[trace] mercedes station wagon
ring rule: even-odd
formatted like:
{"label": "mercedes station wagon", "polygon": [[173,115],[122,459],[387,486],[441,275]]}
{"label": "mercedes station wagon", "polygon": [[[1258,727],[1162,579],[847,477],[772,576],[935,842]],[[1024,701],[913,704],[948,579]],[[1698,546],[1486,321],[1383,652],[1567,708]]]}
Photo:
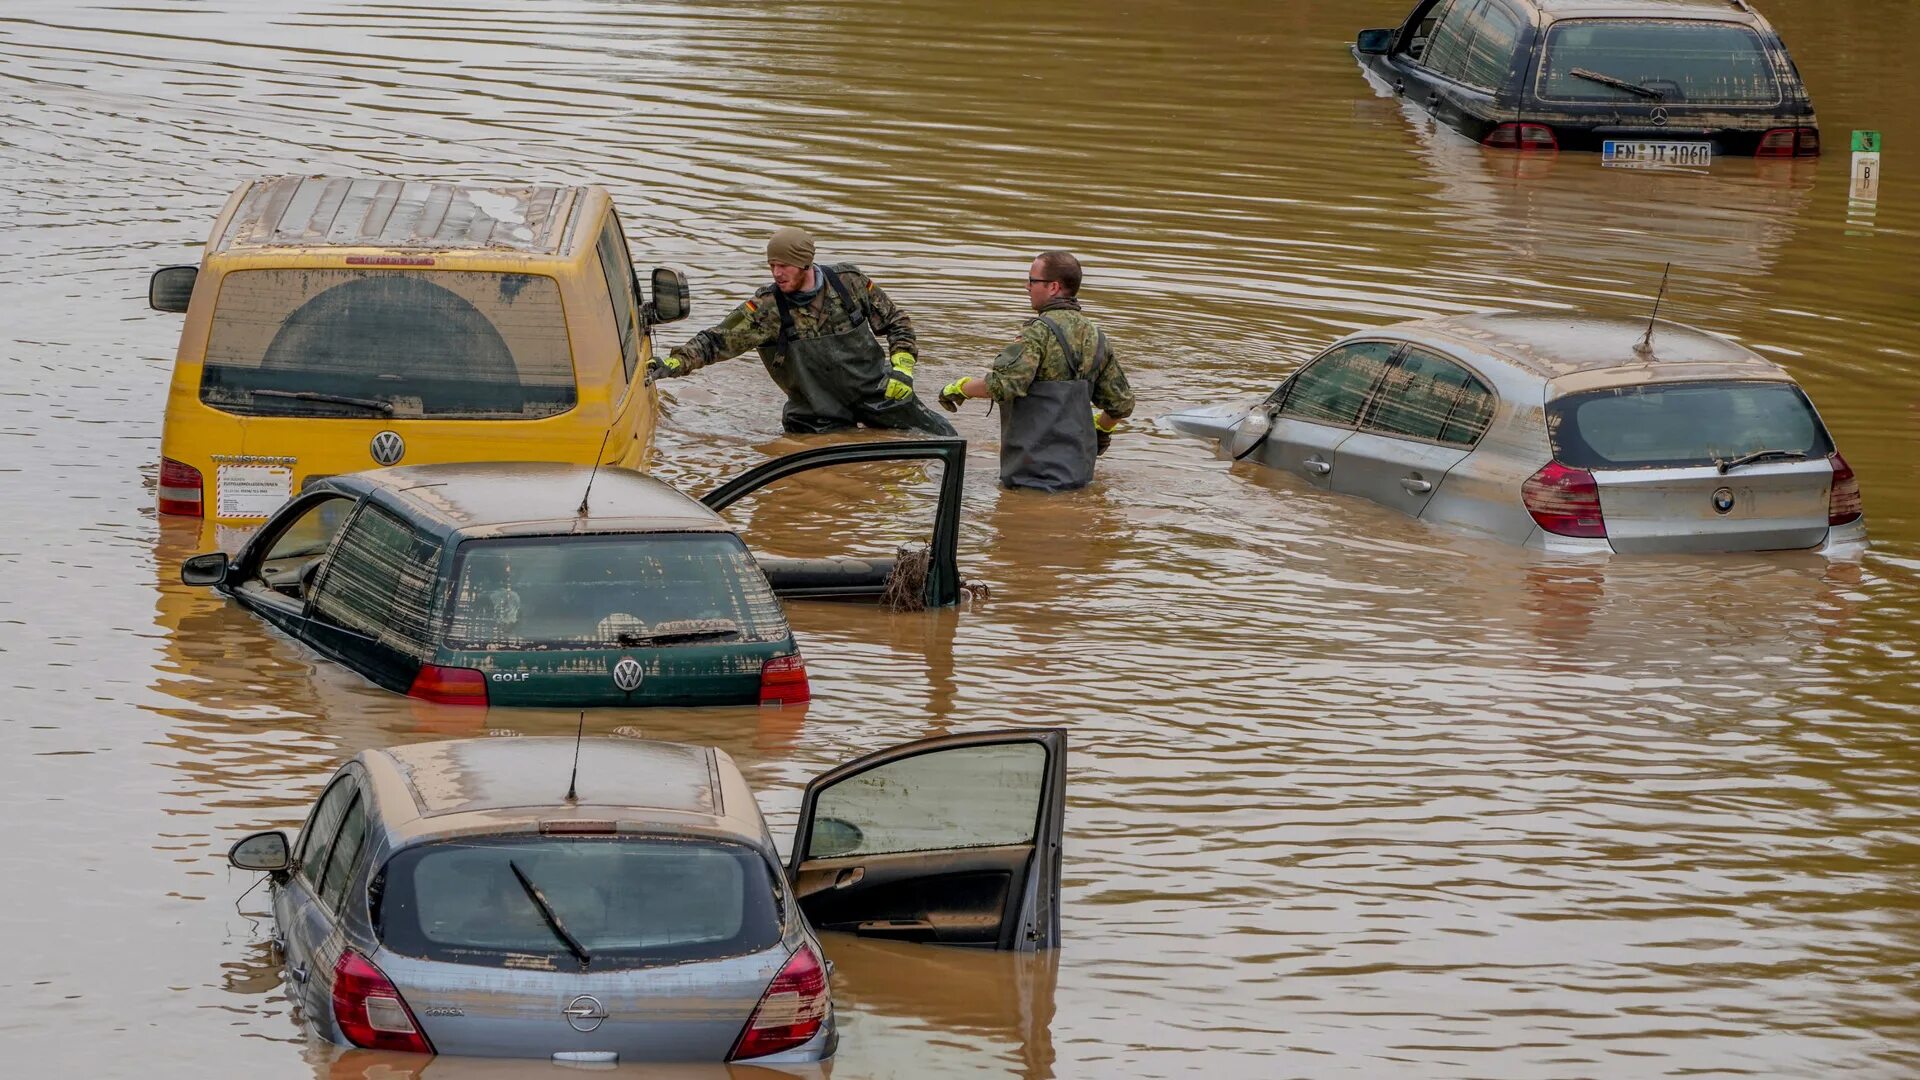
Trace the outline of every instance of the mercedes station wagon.
{"label": "mercedes station wagon", "polygon": [[1781,367],[1726,338],[1665,321],[1496,313],[1409,322],[1350,335],[1299,368],[1258,405],[1215,405],[1172,414],[1162,422],[1178,431],[1220,441],[1225,454],[1291,473],[1319,488],[1363,497],[1413,516],[1485,532],[1517,544],[1570,552],[1719,552],[1787,549],[1855,550],[1866,541],[1860,486],[1805,393]]}
{"label": "mercedes station wagon", "polygon": [[1719,156],[1808,157],[1820,154],[1819,129],[1808,94],[1777,33],[1745,0],[1422,0],[1400,28],[1360,31],[1353,50],[1370,78],[1468,137],[1496,149],[1600,151],[1607,162],[1640,165],[1705,166]]}
{"label": "mercedes station wagon", "polygon": [[[696,500],[654,478],[627,469],[531,462],[401,467],[324,478],[287,503],[230,559],[223,551],[194,556],[181,565],[182,582],[218,589],[277,628],[387,689],[446,704],[565,707],[795,703],[811,697],[805,666],[778,597],[873,601],[894,588],[919,587],[925,606],[954,605],[960,592],[956,553],[964,440],[902,440],[822,446],[766,462]],[[717,511],[768,483],[810,469],[851,463],[923,459],[942,463],[941,490],[922,583],[916,559],[904,583],[895,582],[898,559],[757,559]]]}
{"label": "mercedes station wagon", "polygon": [[985,949],[1032,950],[1057,947],[1066,736],[1060,728],[953,734],[892,747],[817,776],[805,788],[790,857],[783,865],[749,786],[728,754],[715,748],[615,738],[481,738],[366,750],[340,768],[311,811],[295,845],[279,830],[244,837],[228,853],[233,867],[271,874],[274,929],[289,992],[310,1030],[337,1044],[417,1053],[548,1059],[571,1064],[666,1061],[810,1062],[832,1055],[837,1041],[826,957],[816,930]]}

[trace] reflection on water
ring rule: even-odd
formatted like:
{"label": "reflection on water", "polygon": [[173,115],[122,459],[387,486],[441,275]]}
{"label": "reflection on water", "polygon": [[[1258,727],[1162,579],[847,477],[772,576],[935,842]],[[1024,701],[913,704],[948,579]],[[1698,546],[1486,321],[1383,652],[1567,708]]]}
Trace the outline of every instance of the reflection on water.
{"label": "reflection on water", "polygon": [[[1920,185],[1896,154],[1920,142],[1920,72],[1905,60],[1920,5],[1769,2],[1837,149],[1854,126],[1885,132],[1889,170],[1870,228],[1848,223],[1845,152],[1805,162],[1720,161],[1706,174],[1606,170],[1590,155],[1496,154],[1465,145],[1370,89],[1344,48],[1357,28],[1399,22],[1407,1],[1026,6],[1008,0],[543,4],[207,3],[105,7],[13,0],[0,18],[0,291],[6,298],[0,413],[11,514],[0,547],[0,642],[9,672],[0,804],[17,826],[0,851],[9,1058],[108,1076],[417,1076],[424,1067],[300,1041],[248,885],[221,857],[247,830],[295,827],[333,765],[363,747],[496,732],[571,734],[575,713],[435,707],[384,693],[174,575],[182,557],[230,540],[151,515],[159,420],[179,320],[141,307],[149,270],[189,259],[237,179],[265,172],[366,172],[422,179],[607,183],[622,208],[639,263],[686,269],[696,309],[662,344],[717,319],[762,281],[764,235],[793,222],[882,282],[920,329],[922,390],[979,370],[1028,315],[1020,277],[1036,250],[1067,246],[1143,405],[1087,490],[1054,499],[995,488],[998,417],[970,407],[961,571],[991,589],[959,610],[905,616],[821,602],[791,606],[815,693],[809,707],[589,713],[586,729],[717,744],[741,762],[783,844],[806,779],[851,757],[923,734],[1027,723],[1072,729],[1062,951],[1044,959],[959,954],[833,937],[844,1074],[1534,1076],[1911,1076],[1920,1066],[1920,911],[1911,875],[1920,820],[1913,626],[1920,613],[1920,327]],[[1343,332],[1402,318],[1521,305],[1643,314],[1669,260],[1675,271],[1662,312],[1765,350],[1805,384],[1862,482],[1874,546],[1861,557],[1554,560],[1438,529],[1241,464],[1144,422],[1183,405],[1267,392],[1289,366]],[[937,477],[919,465],[801,475],[729,512],[757,547],[886,555],[928,529]],[[777,392],[751,356],[665,387],[659,474],[694,495],[769,456],[818,443],[779,432]],[[425,1073],[526,1073],[526,1064],[432,1062]]]}

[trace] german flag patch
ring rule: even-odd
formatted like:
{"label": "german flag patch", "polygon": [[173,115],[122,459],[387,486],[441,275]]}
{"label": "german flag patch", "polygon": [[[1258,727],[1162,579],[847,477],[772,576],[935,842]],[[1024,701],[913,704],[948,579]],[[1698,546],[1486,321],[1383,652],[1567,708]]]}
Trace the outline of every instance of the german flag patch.
{"label": "german flag patch", "polygon": [[746,310],[750,313],[757,311],[757,307],[753,300],[749,299],[744,304]]}

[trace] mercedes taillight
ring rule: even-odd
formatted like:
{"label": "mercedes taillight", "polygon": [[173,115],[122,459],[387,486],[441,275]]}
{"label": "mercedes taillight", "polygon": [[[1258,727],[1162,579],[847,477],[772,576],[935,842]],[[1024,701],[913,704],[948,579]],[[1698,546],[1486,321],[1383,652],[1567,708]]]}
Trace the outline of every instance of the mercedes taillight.
{"label": "mercedes taillight", "polygon": [[474,669],[423,664],[408,690],[409,696],[444,704],[485,706],[488,702],[487,686],[485,673]]}
{"label": "mercedes taillight", "polygon": [[378,968],[351,948],[342,951],[333,971],[332,1003],[335,1021],[348,1040],[358,1047],[432,1054],[436,1052],[419,1028],[411,1011],[396,988]]}
{"label": "mercedes taillight", "polygon": [[1498,125],[1482,141],[1485,146],[1493,148],[1525,150],[1558,150],[1557,139],[1550,126],[1535,123],[1509,122]]}
{"label": "mercedes taillight", "polygon": [[797,653],[770,658],[764,662],[761,669],[759,699],[760,705],[783,705],[810,701],[810,688],[803,657]]}
{"label": "mercedes taillight", "polygon": [[766,990],[728,1057],[728,1061],[741,1061],[777,1053],[803,1045],[818,1034],[826,1021],[830,1006],[830,996],[825,968],[809,944],[803,944],[790,958]]}
{"label": "mercedes taillight", "polygon": [[1794,127],[1773,128],[1765,132],[1758,144],[1755,153],[1755,157],[1814,157],[1820,155],[1820,144],[1818,128]]}
{"label": "mercedes taillight", "polygon": [[199,470],[176,460],[163,458],[160,467],[158,486],[158,511],[163,514],[198,517],[203,516],[203,478]]}
{"label": "mercedes taillight", "polygon": [[1596,480],[1589,471],[1563,465],[1557,462],[1550,462],[1525,481],[1522,487],[1523,502],[1533,519],[1543,530],[1558,535],[1573,537],[1605,538],[1606,532]]}
{"label": "mercedes taillight", "polygon": [[1833,471],[1829,499],[1829,527],[1853,523],[1863,515],[1863,504],[1860,488],[1855,474],[1838,451],[1827,455]]}

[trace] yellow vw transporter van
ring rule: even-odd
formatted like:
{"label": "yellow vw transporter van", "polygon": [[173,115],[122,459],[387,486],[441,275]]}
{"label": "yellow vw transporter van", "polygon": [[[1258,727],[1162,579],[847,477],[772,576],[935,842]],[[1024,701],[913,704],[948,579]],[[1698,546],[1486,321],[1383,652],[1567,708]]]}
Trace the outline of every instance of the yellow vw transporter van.
{"label": "yellow vw transporter van", "polygon": [[163,267],[150,280],[150,306],[186,314],[166,408],[158,491],[159,511],[238,525],[257,523],[314,479],[373,467],[481,460],[541,460],[647,467],[658,400],[645,379],[652,325],[685,317],[689,298],[684,276],[668,268],[651,271],[651,300],[642,292],[611,198],[600,186],[483,187],[364,178],[270,177],[240,186],[217,218],[200,265]]}

